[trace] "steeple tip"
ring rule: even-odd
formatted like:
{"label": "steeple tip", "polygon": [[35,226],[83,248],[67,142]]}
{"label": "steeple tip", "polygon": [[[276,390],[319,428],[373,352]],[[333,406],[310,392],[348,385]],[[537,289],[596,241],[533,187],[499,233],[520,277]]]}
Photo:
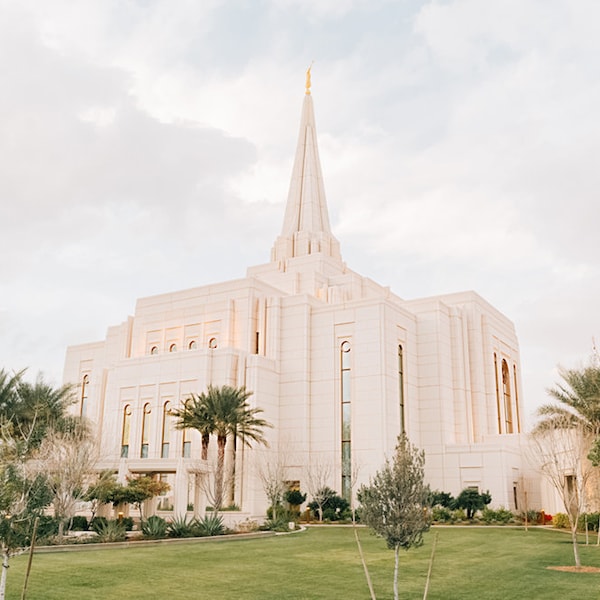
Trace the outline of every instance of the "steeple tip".
{"label": "steeple tip", "polygon": [[305,92],[306,96],[311,94],[311,73],[312,65],[314,64],[314,60],[306,71],[306,75]]}
{"label": "steeple tip", "polygon": [[276,242],[272,252],[272,260],[276,261],[318,253],[341,260],[339,243],[332,234],[330,226],[317,143],[316,129],[311,92],[311,64],[306,72],[305,92],[298,141],[282,231]]}

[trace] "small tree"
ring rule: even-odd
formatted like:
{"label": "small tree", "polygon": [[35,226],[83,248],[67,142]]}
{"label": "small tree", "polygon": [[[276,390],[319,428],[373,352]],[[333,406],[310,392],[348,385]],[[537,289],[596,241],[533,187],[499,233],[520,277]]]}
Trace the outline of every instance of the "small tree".
{"label": "small tree", "polygon": [[45,474],[53,497],[52,501],[54,512],[59,524],[58,537],[62,538],[65,527],[69,525],[76,511],[77,503],[85,498],[86,485],[92,475],[92,471],[98,457],[98,450],[96,442],[87,426],[80,421],[64,431],[52,429],[48,430],[36,455],[36,465],[40,472]]}
{"label": "small tree", "polygon": [[32,471],[29,467],[30,440],[13,436],[13,423],[0,423],[0,552],[2,556],[2,572],[0,578],[0,600],[4,600],[9,562],[11,557],[24,551],[31,543],[33,524],[36,518],[50,502],[52,497],[44,475]]}
{"label": "small tree", "polygon": [[488,491],[480,494],[477,488],[465,488],[452,503],[452,507],[465,509],[467,518],[470,520],[474,518],[476,512],[483,509],[486,506],[491,503],[492,498]]}
{"label": "small tree", "polygon": [[165,482],[146,475],[141,476],[128,478],[127,485],[116,490],[113,499],[113,504],[117,505],[123,503],[133,504],[139,511],[141,524],[144,522],[143,505],[145,501],[164,493],[170,489],[169,484]]}
{"label": "small tree", "polygon": [[[331,478],[331,473],[332,469],[330,464],[316,460],[312,460],[306,471],[306,479],[308,492],[313,501],[308,506],[318,514],[319,521],[323,521],[324,504],[331,495],[336,493],[327,486]],[[315,505],[314,509],[311,505]]]}
{"label": "small tree", "polygon": [[361,518],[364,523],[374,530],[377,535],[384,538],[389,548],[394,550],[395,556],[394,579],[394,599],[398,600],[398,572],[400,547],[406,550],[423,544],[423,533],[429,529],[431,520],[428,506],[430,494],[429,489],[424,483],[424,452],[411,445],[406,435],[402,434],[398,439],[394,457],[372,478],[368,486],[361,486],[358,492],[358,498],[362,505]]}
{"label": "small tree", "polygon": [[538,464],[543,475],[554,488],[561,499],[569,520],[575,563],[576,568],[581,566],[577,540],[577,531],[579,516],[584,512],[586,500],[586,488],[593,468],[588,457],[592,443],[592,434],[581,422],[573,421],[570,415],[556,416],[551,422],[544,421],[535,428],[531,436],[532,442],[531,449],[534,455],[533,460]]}
{"label": "small tree", "polygon": [[278,517],[278,512],[281,508],[285,493],[288,487],[285,478],[285,451],[278,451],[275,455],[263,460],[258,468],[258,476],[260,480],[265,494],[270,504],[271,519],[276,522]]}
{"label": "small tree", "polygon": [[97,478],[91,484],[87,489],[83,497],[83,500],[90,503],[91,520],[95,517],[100,505],[112,502],[112,495],[114,490],[117,485],[116,476],[111,470],[105,470],[98,474]]}

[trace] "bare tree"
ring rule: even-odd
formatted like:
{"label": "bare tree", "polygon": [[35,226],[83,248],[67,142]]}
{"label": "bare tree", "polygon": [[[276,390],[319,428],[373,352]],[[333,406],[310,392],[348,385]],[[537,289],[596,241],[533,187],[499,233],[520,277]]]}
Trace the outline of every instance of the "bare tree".
{"label": "bare tree", "polygon": [[592,472],[592,465],[587,456],[593,441],[592,433],[582,423],[574,423],[570,417],[566,416],[563,421],[554,420],[551,427],[544,422],[536,428],[531,435],[533,459],[546,479],[557,492],[563,504],[570,523],[571,533],[575,563],[576,568],[581,566],[577,540],[577,529],[579,517],[585,510],[586,502],[586,488]]}
{"label": "bare tree", "polygon": [[78,502],[84,500],[88,486],[94,476],[93,470],[98,458],[98,444],[88,427],[80,423],[65,430],[49,430],[41,443],[34,462],[40,473],[45,473],[52,496],[52,504],[54,508],[55,515],[59,522],[59,538],[63,537],[65,527],[75,514]]}
{"label": "bare tree", "polygon": [[323,507],[326,501],[330,498],[331,492],[328,486],[330,482],[332,470],[331,464],[323,461],[318,459],[311,460],[306,469],[306,475],[307,489],[312,500],[317,505],[317,509],[319,516],[319,521],[323,521]]}
{"label": "bare tree", "polygon": [[273,453],[264,456],[257,468],[257,472],[266,496],[270,503],[272,520],[276,521],[278,516],[277,512],[283,501],[284,495],[288,488],[285,475],[286,455],[284,451]]}

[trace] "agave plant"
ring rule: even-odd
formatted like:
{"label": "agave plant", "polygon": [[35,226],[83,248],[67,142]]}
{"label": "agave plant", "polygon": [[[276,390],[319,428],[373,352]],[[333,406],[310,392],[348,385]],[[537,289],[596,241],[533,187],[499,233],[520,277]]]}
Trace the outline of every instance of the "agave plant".
{"label": "agave plant", "polygon": [[151,516],[142,523],[142,532],[145,537],[151,539],[160,539],[166,537],[168,524],[165,519],[155,515]]}
{"label": "agave plant", "polygon": [[217,513],[213,513],[196,520],[194,528],[198,536],[212,536],[221,535],[224,533],[225,529],[222,518]]}
{"label": "agave plant", "polygon": [[173,538],[178,538],[193,537],[195,533],[194,521],[188,521],[186,516],[173,519],[167,526],[167,536]]}
{"label": "agave plant", "polygon": [[99,542],[113,542],[124,541],[126,538],[126,529],[123,524],[116,520],[109,520],[111,521],[99,522],[96,529]]}

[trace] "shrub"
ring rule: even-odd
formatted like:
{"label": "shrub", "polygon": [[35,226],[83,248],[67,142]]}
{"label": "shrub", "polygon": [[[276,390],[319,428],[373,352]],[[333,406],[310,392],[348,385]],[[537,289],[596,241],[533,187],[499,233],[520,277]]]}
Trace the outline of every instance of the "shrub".
{"label": "shrub", "polygon": [[473,519],[478,510],[482,510],[485,506],[489,505],[492,499],[489,492],[480,493],[476,488],[464,488],[453,503],[453,508],[461,508],[466,510],[466,515],[469,520]]}
{"label": "shrub", "polygon": [[580,515],[578,522],[578,529],[582,531],[586,531],[586,515],[587,517],[587,531],[597,531],[600,518],[600,513],[587,513],[587,516],[584,512],[584,514]]}
{"label": "shrub", "polygon": [[297,489],[293,489],[289,490],[285,493],[285,499],[288,504],[292,506],[299,506],[306,501],[306,494]]}
{"label": "shrub", "polygon": [[167,529],[167,524],[166,520],[158,516],[154,515],[142,522],[141,530],[142,529],[143,536],[149,539],[160,539],[166,537]]}
{"label": "shrub", "polygon": [[434,506],[432,510],[432,517],[433,521],[446,523],[454,521],[453,511],[448,508],[441,506]]}
{"label": "shrub", "polygon": [[87,531],[89,526],[88,520],[85,516],[81,515],[75,515],[71,520],[71,525],[70,529],[76,531]]}
{"label": "shrub", "polygon": [[268,531],[273,531],[280,532],[289,531],[289,520],[282,516],[275,519],[270,518],[266,520],[264,524],[260,528],[261,530]]}
{"label": "shrub", "polygon": [[37,544],[41,544],[50,540],[53,536],[57,535],[58,531],[58,521],[54,517],[47,515],[41,515],[39,518],[36,536],[37,538]]}
{"label": "shrub", "polygon": [[464,510],[459,508],[457,509],[452,510],[452,522],[462,521],[466,520],[466,515]]}
{"label": "shrub", "polygon": [[101,528],[105,527],[109,520],[105,517],[99,516],[95,516],[97,517],[92,518],[89,524],[89,529],[96,532],[97,533],[99,533],[100,528]]}
{"label": "shrub", "polygon": [[97,527],[98,541],[103,542],[113,542],[124,541],[126,538],[126,528],[117,520],[105,520],[98,522]]}
{"label": "shrub", "polygon": [[174,519],[167,525],[167,536],[171,538],[177,538],[194,537],[195,534],[194,523],[193,521],[188,521],[186,516]]}
{"label": "shrub", "polygon": [[121,522],[125,527],[127,531],[131,531],[133,529],[134,525],[134,521],[132,517],[123,517]]}
{"label": "shrub", "polygon": [[196,534],[200,536],[211,536],[222,535],[225,529],[223,524],[223,520],[217,513],[208,515],[196,521],[194,529]]}
{"label": "shrub", "polygon": [[[323,490],[319,493],[326,497],[326,498],[322,505],[323,513],[323,520],[337,521],[343,518],[347,518],[346,516],[350,507],[348,501],[338,495],[332,490],[325,488],[325,492],[331,492],[328,494],[323,494]],[[312,511],[315,517],[318,518],[318,503],[314,500],[307,505]]]}
{"label": "shrub", "polygon": [[556,513],[552,519],[552,525],[557,528],[562,529],[569,529],[570,527],[569,519],[567,515],[563,513]]}
{"label": "shrub", "polygon": [[509,522],[513,519],[513,515],[511,511],[510,511],[502,507],[496,510],[485,508],[482,511],[482,519],[485,523],[489,524],[494,523],[498,523],[505,524]]}

